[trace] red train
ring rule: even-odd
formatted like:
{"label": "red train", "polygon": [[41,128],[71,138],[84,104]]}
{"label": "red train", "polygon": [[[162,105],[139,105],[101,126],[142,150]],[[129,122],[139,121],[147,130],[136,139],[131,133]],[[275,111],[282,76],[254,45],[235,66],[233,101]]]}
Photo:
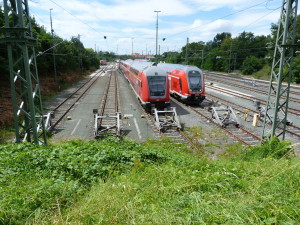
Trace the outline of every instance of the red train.
{"label": "red train", "polygon": [[107,65],[106,60],[100,60],[100,65],[106,65],[106,63]]}
{"label": "red train", "polygon": [[205,88],[204,77],[201,70],[198,67],[194,66],[185,65],[177,64],[159,63],[157,66],[164,69],[168,75],[169,84],[170,88],[170,94],[178,98],[182,101],[188,103],[201,103],[205,98]]}
{"label": "red train", "polygon": [[150,62],[134,60],[127,60],[125,61],[120,61],[120,68],[131,85],[136,95],[144,108],[150,110],[154,107],[160,109],[170,106],[170,97],[169,86],[166,72],[162,68],[155,66]]}

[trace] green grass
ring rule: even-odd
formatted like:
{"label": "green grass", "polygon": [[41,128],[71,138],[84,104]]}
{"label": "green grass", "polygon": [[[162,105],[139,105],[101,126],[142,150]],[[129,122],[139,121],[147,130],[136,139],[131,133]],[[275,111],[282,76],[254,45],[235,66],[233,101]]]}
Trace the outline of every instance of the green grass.
{"label": "green grass", "polygon": [[12,144],[0,145],[0,224],[23,224],[28,223],[36,218],[44,217],[57,208],[65,209],[80,196],[86,193],[92,185],[100,181],[104,181],[123,173],[138,165],[148,165],[153,164],[157,165],[168,160],[168,155],[162,153],[160,148],[156,149],[150,146],[143,146],[130,141],[123,142],[107,140],[103,140],[98,142],[69,141],[60,145],[40,146],[36,146],[28,143],[20,144]]}
{"label": "green grass", "polygon": [[245,149],[238,145],[232,145],[225,148],[217,160],[212,160],[202,154],[185,154],[189,151],[184,144],[176,148],[168,139],[160,141],[149,140],[145,143],[139,144],[128,141],[121,142],[109,140],[105,140],[98,142],[87,142],[75,141],[65,143],[59,146],[37,147],[28,144],[0,146],[0,213],[0,224],[57,224],[300,224],[300,219],[300,161],[291,154],[292,150],[289,143],[279,142],[276,138],[260,147]]}
{"label": "green grass", "polygon": [[14,132],[13,132],[12,128],[9,128],[9,127],[5,129],[0,129],[0,144],[2,144],[6,142],[10,139],[12,140],[14,136]]}
{"label": "green grass", "polygon": [[270,79],[270,74],[271,68],[267,63],[261,70],[253,74],[252,76],[257,79],[260,79],[269,81]]}
{"label": "green grass", "polygon": [[236,160],[223,160],[212,161],[205,159],[189,159],[182,161],[169,162],[160,166],[152,166],[145,168],[139,168],[111,180],[106,183],[101,183],[93,187],[92,191],[66,212],[58,215],[52,219],[51,223],[67,224],[71,223],[82,224],[299,224],[300,220],[299,208],[300,204],[299,179],[300,172],[298,160],[283,160],[279,161],[272,158],[250,161]]}

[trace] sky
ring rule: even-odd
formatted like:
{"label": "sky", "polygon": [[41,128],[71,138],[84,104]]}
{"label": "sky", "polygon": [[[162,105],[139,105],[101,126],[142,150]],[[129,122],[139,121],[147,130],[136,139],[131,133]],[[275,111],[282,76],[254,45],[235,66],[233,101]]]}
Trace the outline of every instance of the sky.
{"label": "sky", "polygon": [[[190,43],[200,41],[207,42],[213,39],[218,33],[227,32],[231,33],[234,38],[244,31],[253,33],[256,35],[270,35],[271,24],[278,22],[280,15],[282,0],[276,0],[167,0],[65,0],[61,1],[57,0],[29,0],[29,6],[30,14],[35,17],[38,24],[43,25],[50,33],[50,8],[52,16],[53,26],[55,34],[69,41],[71,37],[80,35],[80,38],[86,48],[92,48],[98,51],[106,51],[113,52],[117,54],[131,54],[132,52],[142,54],[156,54],[156,24],[158,15],[158,53],[162,53],[168,51],[180,51],[182,47],[186,44],[188,37]],[[153,11],[160,11],[159,13]]]}

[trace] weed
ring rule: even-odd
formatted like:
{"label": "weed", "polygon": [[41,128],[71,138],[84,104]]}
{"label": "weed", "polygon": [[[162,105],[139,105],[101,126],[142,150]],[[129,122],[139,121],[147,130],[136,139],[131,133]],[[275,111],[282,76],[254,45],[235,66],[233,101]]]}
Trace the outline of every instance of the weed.
{"label": "weed", "polygon": [[168,138],[161,141],[151,140],[141,144],[130,141],[121,142],[116,140],[107,139],[98,141],[85,142],[76,140],[63,143],[61,145],[37,146],[28,143],[0,145],[0,223],[5,224],[164,224],[300,224],[300,218],[300,183],[299,178],[300,174],[299,159],[286,156],[291,150],[290,144],[273,139],[263,146],[244,151],[237,145],[228,145],[216,160],[211,160],[203,155],[185,154],[188,149],[186,145],[181,145],[177,148]]}
{"label": "weed", "polygon": [[36,146],[29,143],[0,145],[0,218],[1,223],[23,224],[34,217],[36,213],[46,213],[49,209],[54,208],[59,204],[63,210],[66,207],[79,196],[86,192],[92,184],[101,180],[105,181],[110,178],[120,174],[127,170],[140,167],[151,164],[161,164],[169,158],[159,151],[149,146],[145,148],[138,144],[130,141],[124,142],[105,140],[97,142],[70,141],[57,146],[53,145],[49,146]]}

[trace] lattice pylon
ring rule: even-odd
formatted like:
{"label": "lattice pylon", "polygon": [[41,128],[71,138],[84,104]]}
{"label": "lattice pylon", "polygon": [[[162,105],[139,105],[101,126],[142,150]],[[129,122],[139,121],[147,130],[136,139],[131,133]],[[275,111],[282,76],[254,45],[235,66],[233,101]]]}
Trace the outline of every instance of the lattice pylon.
{"label": "lattice pylon", "polygon": [[[265,114],[265,118],[263,130],[263,139],[269,138],[275,136],[284,140],[285,136],[286,125],[288,121],[287,119],[290,87],[292,70],[292,66],[295,50],[296,24],[298,0],[283,0],[280,19],[278,24],[278,28],[275,49],[273,59],[268,98]],[[272,130],[267,129],[267,123],[272,123]],[[287,86],[283,85],[283,81],[287,83]]]}
{"label": "lattice pylon", "polygon": [[6,43],[8,52],[10,79],[14,118],[14,122],[16,137],[16,142],[21,142],[26,141],[38,144],[47,144],[46,132],[42,107],[42,103],[35,54],[35,40],[32,35],[30,18],[28,4],[28,0],[4,0],[4,12],[5,20],[4,37],[1,41]]}

